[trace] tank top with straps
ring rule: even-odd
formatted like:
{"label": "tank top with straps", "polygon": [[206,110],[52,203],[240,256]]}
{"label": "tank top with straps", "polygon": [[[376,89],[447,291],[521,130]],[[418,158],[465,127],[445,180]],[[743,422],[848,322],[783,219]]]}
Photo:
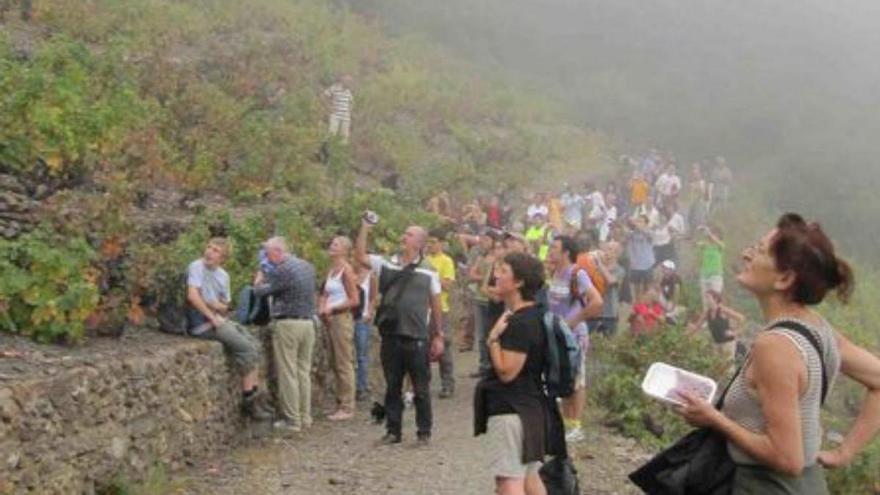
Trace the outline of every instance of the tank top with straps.
{"label": "tank top with straps", "polygon": [[[773,320],[760,331],[782,335],[790,339],[799,351],[807,370],[807,388],[799,397],[798,404],[802,435],[805,465],[810,466],[815,464],[821,443],[822,435],[820,417],[823,371],[827,378],[829,391],[839,371],[841,360],[840,353],[833,330],[828,322],[823,319],[819,325],[792,318]],[[765,434],[767,425],[757,393],[748,386],[745,367],[731,384],[722,409],[726,416],[753,432]],[[799,323],[807,328],[820,343],[826,367],[824,371],[818,353],[808,339],[794,330],[773,326],[785,321]],[[729,441],[728,449],[733,460],[738,464],[753,465],[761,464]],[[750,364],[750,356],[744,366]]]}

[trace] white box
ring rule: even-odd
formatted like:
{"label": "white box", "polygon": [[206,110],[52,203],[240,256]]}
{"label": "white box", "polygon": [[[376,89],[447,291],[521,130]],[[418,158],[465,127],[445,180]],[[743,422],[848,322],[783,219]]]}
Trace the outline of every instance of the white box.
{"label": "white box", "polygon": [[713,400],[717,387],[716,382],[710,378],[660,362],[655,362],[649,368],[642,383],[642,391],[649,396],[668,404],[679,406],[684,405],[676,392],[686,390],[708,401]]}

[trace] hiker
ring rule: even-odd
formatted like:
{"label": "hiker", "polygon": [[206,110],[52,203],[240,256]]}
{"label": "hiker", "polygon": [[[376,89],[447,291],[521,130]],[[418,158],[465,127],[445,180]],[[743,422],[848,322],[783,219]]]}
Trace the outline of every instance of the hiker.
{"label": "hiker", "polygon": [[527,209],[527,220],[531,220],[540,215],[544,220],[548,216],[549,210],[546,199],[542,193],[535,193],[532,198],[532,202]]}
{"label": "hiker", "polygon": [[491,327],[488,322],[488,297],[482,290],[483,280],[489,278],[493,261],[493,252],[497,241],[492,231],[484,230],[479,237],[479,244],[473,247],[470,256],[471,261],[468,268],[469,290],[472,302],[475,337],[478,349],[478,370],[471,375],[474,379],[482,375],[481,373],[488,371],[491,365],[489,361],[488,349],[485,342]]}
{"label": "hiker", "polygon": [[225,351],[229,353],[241,376],[242,410],[246,415],[255,420],[270,420],[272,415],[265,404],[265,396],[258,391],[259,376],[258,369],[261,345],[258,339],[248,332],[244,327],[229,319],[230,307],[230,279],[228,273],[221,266],[230,256],[230,246],[226,238],[212,238],[208,242],[201,258],[190,263],[187,269],[187,287],[186,300],[187,334],[196,338],[214,340],[221,342]]}
{"label": "hiker", "polygon": [[601,261],[599,266],[603,272],[606,284],[606,292],[602,295],[603,301],[602,311],[599,317],[590,322],[590,334],[598,334],[610,337],[616,333],[618,324],[619,316],[620,290],[625,277],[625,269],[620,265],[619,260],[622,248],[619,242],[611,240],[601,245]]}
{"label": "hiker", "polygon": [[700,259],[700,287],[702,306],[704,311],[708,308],[707,291],[712,290],[723,294],[724,283],[723,274],[723,264],[724,248],[723,235],[721,231],[716,225],[711,224],[698,229],[700,237],[697,243]]}
{"label": "hiker", "polygon": [[688,183],[687,206],[687,221],[692,229],[696,229],[707,224],[708,219],[708,207],[705,199],[708,193],[709,185],[703,175],[700,162],[695,162],[692,166],[691,172]]}
{"label": "hiker", "polygon": [[676,326],[686,310],[680,303],[683,282],[677,271],[677,267],[674,261],[670,260],[664,260],[659,267],[660,274],[659,287],[659,301],[664,311],[665,322]]}
{"label": "hiker", "polygon": [[543,325],[544,310],[535,303],[535,296],[544,284],[544,273],[542,263],[530,254],[511,253],[498,263],[496,287],[507,309],[491,330],[488,340],[492,365],[491,373],[479,382],[474,397],[475,435],[485,434],[487,443],[491,446],[488,467],[495,479],[496,493],[503,495],[525,494],[532,495],[545,495],[546,491],[538,471],[545,456],[551,452],[551,441],[543,425],[548,423],[549,412],[543,390],[542,379],[547,349],[547,341]]}
{"label": "hiker", "polygon": [[581,349],[582,361],[579,366],[579,372],[575,381],[575,392],[562,400],[562,414],[566,428],[566,441],[573,442],[581,441],[585,438],[581,425],[581,421],[586,403],[586,357],[589,345],[589,335],[586,320],[597,317],[601,314],[603,303],[602,297],[591,281],[588,272],[575,264],[580,250],[572,237],[560,236],[552,241],[549,258],[554,270],[547,292],[549,311],[564,319],[574,334]]}
{"label": "hiker", "polygon": [[441,309],[442,313],[441,324],[444,337],[444,350],[439,362],[441,381],[441,390],[438,397],[443,399],[452,397],[455,389],[454,366],[453,332],[450,331],[451,309],[449,298],[450,292],[455,286],[455,265],[452,259],[444,251],[443,241],[437,232],[430,234],[427,241],[427,259],[439,276],[441,288]]}
{"label": "hiker", "polygon": [[402,390],[404,377],[409,376],[413,387],[416,413],[417,440],[420,445],[430,444],[433,421],[429,386],[430,374],[429,359],[439,358],[444,348],[444,341],[440,295],[442,290],[439,277],[422,254],[427,238],[426,229],[414,225],[406,228],[400,239],[400,252],[389,259],[367,253],[368,234],[374,224],[364,217],[355,246],[355,262],[370,268],[378,275],[381,300],[377,312],[376,321],[382,340],[380,355],[386,382],[385,406],[386,412],[386,433],[379,442],[383,444],[399,444],[402,440],[402,417],[403,409]]}
{"label": "hiker", "polygon": [[629,261],[629,281],[632,285],[634,293],[632,297],[637,301],[653,280],[653,268],[655,264],[655,257],[650,234],[648,216],[640,215],[630,221],[630,230],[627,242],[627,253]]}
{"label": "hiker", "polygon": [[658,178],[654,185],[657,195],[657,204],[662,208],[670,203],[676,201],[682,187],[681,179],[678,175],[676,167],[674,163],[670,163],[666,167],[662,174]]}
{"label": "hiker", "polygon": [[352,79],[351,75],[345,74],[323,92],[324,101],[330,112],[329,121],[328,134],[332,136],[337,136],[341,137],[343,143],[348,143],[350,136],[350,132],[354,99],[351,89]]}
{"label": "hiker", "polygon": [[638,214],[643,212],[649,201],[651,188],[649,183],[641,172],[635,171],[629,184],[630,192],[630,209],[633,214]]}
{"label": "hiker", "polygon": [[357,263],[354,267],[357,279],[359,295],[359,304],[354,313],[354,341],[356,368],[356,401],[361,402],[369,400],[371,391],[369,385],[370,338],[372,331],[371,321],[375,313],[378,297],[378,279],[373,271]]}
{"label": "hiker", "polygon": [[[812,308],[824,300],[830,291],[835,291],[842,302],[848,301],[855,286],[851,266],[837,255],[834,245],[817,222],[806,222],[800,215],[789,213],[781,217],[774,228],[742,253],[743,264],[736,278],[739,284],[753,295],[762,311],[765,325],[757,334],[745,364],[736,374],[720,412],[710,403],[685,392],[682,397],[686,405],[677,410],[690,425],[713,428],[727,438],[730,456],[737,466],[733,482],[733,493],[789,494],[828,494],[823,468],[845,467],[867,446],[880,427],[880,359],[852,342]],[[823,437],[819,410],[840,372],[861,384],[867,391],[859,413],[840,445],[829,451],[820,451]]]}
{"label": "hiker", "polygon": [[332,421],[343,421],[352,419],[354,415],[356,392],[354,356],[354,321],[352,312],[359,304],[360,296],[357,287],[357,275],[349,262],[351,243],[349,237],[337,236],[331,242],[328,249],[331,264],[318,300],[318,313],[328,338],[329,361],[335,379],[336,411],[327,417]]}
{"label": "hiker", "polygon": [[637,336],[653,334],[660,329],[664,321],[664,311],[660,302],[657,288],[653,286],[649,286],[638,296],[635,303],[632,307],[632,312],[629,319],[630,329],[631,333]]}
{"label": "hiker", "polygon": [[574,232],[578,231],[582,228],[583,210],[585,202],[585,198],[574,190],[569,184],[564,185],[564,191],[560,197],[560,201],[563,208],[563,218],[568,229]]}
{"label": "hiker", "polygon": [[677,241],[683,237],[685,233],[685,222],[683,216],[677,212],[677,208],[674,202],[669,202],[657,209],[652,209],[651,222],[651,231],[652,243],[654,251],[655,263],[659,264],[666,260],[670,260],[674,262],[678,262],[678,255],[676,247]]}
{"label": "hiker", "polygon": [[709,307],[701,313],[697,320],[688,325],[688,333],[693,334],[703,328],[704,324],[708,327],[713,343],[725,362],[732,366],[735,357],[737,338],[737,331],[745,321],[745,316],[723,303],[722,294],[713,290],[707,291]]}
{"label": "hiker", "polygon": [[288,432],[296,432],[312,427],[311,402],[311,377],[312,359],[316,330],[315,314],[316,294],[315,270],[312,264],[290,253],[286,240],[282,237],[273,237],[264,244],[267,259],[274,269],[267,273],[260,270],[254,280],[254,292],[257,297],[271,296],[270,311],[274,357],[277,375],[279,417],[273,425],[277,429]]}
{"label": "hiker", "polygon": [[733,174],[727,163],[726,159],[722,156],[715,157],[715,167],[712,172],[711,177],[711,181],[714,186],[715,194],[718,205],[724,206],[729,203],[733,179]]}

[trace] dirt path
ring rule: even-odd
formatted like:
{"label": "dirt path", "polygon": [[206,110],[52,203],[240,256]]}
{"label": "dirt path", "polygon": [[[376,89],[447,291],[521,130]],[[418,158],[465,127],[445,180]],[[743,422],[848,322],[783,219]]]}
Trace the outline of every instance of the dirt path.
{"label": "dirt path", "polygon": [[[179,493],[223,495],[304,494],[314,495],[371,494],[405,495],[422,494],[450,495],[494,493],[493,482],[486,465],[487,450],[480,438],[473,437],[471,400],[475,381],[466,375],[473,369],[474,353],[458,354],[457,393],[453,399],[440,400],[433,394],[435,424],[432,443],[428,448],[415,446],[414,410],[405,410],[404,444],[393,446],[378,446],[377,441],[383,433],[383,427],[372,424],[367,411],[359,411],[355,420],[344,424],[335,424],[319,418],[311,430],[285,438],[271,436],[256,440],[225,457],[197,466],[174,481]],[[626,473],[645,456],[631,441],[617,436],[598,425],[591,425],[587,440],[576,446],[574,454],[585,494],[602,495],[639,493],[626,482]]]}

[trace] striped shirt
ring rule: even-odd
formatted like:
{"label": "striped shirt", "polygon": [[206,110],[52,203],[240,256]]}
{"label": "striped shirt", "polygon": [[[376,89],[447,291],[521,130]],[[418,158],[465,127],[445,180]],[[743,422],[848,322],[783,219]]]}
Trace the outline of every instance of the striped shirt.
{"label": "striped shirt", "polygon": [[331,114],[338,119],[347,120],[351,120],[351,112],[353,105],[353,96],[351,90],[338,83],[337,82],[324,91],[325,97],[331,98]]}

